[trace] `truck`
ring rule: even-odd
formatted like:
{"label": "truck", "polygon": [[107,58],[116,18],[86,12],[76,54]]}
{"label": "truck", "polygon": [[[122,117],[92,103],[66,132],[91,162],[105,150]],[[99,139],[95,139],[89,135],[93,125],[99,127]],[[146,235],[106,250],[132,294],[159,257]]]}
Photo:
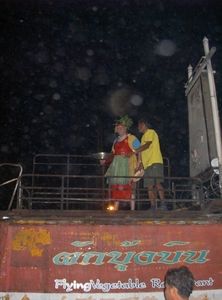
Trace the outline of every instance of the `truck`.
{"label": "truck", "polygon": [[170,173],[170,160],[164,157],[164,189],[168,211],[161,211],[158,207],[155,212],[150,211],[147,193],[142,184],[142,178],[136,182],[135,189],[136,210],[132,211],[128,209],[129,203],[122,200],[120,210],[116,211],[110,209],[113,199],[109,197],[111,191],[104,178],[106,166],[99,164],[99,160],[93,156],[41,154],[34,156],[33,167],[31,174],[23,174],[22,165],[3,163],[0,167],[12,175],[0,185],[1,188],[11,186],[8,209],[0,211],[0,300],[7,300],[119,300],[164,300],[164,278],[168,269],[186,265],[194,275],[195,283],[190,300],[222,300],[222,257],[221,253],[222,237],[221,163],[221,149],[219,117],[216,102],[215,88],[211,89],[214,82],[211,64],[211,57],[216,49],[208,50],[208,40],[204,38],[205,55],[194,71],[188,66],[188,82],[185,87],[188,101],[190,144],[190,177],[172,177]]}

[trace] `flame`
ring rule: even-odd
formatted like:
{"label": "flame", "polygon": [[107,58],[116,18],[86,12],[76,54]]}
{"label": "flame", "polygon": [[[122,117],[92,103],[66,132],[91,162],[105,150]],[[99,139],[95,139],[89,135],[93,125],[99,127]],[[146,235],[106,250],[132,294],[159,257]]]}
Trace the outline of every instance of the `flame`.
{"label": "flame", "polygon": [[107,210],[113,211],[114,209],[114,207],[111,203],[109,206],[108,204]]}

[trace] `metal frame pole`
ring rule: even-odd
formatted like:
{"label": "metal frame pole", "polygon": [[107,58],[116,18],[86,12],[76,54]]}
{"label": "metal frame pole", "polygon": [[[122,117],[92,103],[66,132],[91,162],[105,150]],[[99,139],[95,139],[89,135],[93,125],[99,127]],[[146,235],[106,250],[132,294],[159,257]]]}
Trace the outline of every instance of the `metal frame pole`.
{"label": "metal frame pole", "polygon": [[[207,70],[209,86],[211,104],[212,108],[214,126],[215,134],[216,145],[218,158],[219,168],[219,180],[220,192],[222,196],[222,151],[221,136],[220,123],[218,105],[217,101],[216,90],[213,72],[211,63],[211,59],[207,59]],[[209,44],[208,40],[205,36],[203,40],[204,51],[206,56],[208,55],[209,51]]]}

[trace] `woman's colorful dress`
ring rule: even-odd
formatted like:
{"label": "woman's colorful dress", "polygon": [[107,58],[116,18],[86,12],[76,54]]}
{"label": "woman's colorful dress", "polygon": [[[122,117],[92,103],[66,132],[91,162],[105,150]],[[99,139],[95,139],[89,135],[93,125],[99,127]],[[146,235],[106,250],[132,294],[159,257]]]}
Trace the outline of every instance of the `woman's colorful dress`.
{"label": "woman's colorful dress", "polygon": [[[140,148],[140,143],[138,139],[133,135],[128,134],[122,141],[118,138],[114,141],[112,149],[113,159],[105,175],[107,177],[110,188],[110,193],[109,198],[118,199],[128,199],[124,201],[129,201],[132,197],[132,192],[133,182],[132,178],[128,178],[125,176],[133,176],[135,172],[137,160],[135,153],[130,158],[126,158],[125,155],[130,152],[134,149]],[[108,160],[105,162],[109,162]],[[119,177],[112,177],[117,176]]]}

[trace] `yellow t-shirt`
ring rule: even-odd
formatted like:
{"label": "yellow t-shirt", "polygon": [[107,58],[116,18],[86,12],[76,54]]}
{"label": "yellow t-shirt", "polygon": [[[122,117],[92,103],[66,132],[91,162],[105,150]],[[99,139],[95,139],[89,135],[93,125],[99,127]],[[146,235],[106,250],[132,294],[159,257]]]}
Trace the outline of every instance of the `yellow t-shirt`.
{"label": "yellow t-shirt", "polygon": [[145,169],[155,163],[163,163],[163,160],[160,148],[159,139],[157,134],[154,130],[150,129],[148,129],[143,135],[141,141],[141,145],[147,144],[145,143],[148,142],[152,142],[149,147],[149,148],[143,151],[142,150],[141,156],[142,154],[142,160],[144,168]]}

